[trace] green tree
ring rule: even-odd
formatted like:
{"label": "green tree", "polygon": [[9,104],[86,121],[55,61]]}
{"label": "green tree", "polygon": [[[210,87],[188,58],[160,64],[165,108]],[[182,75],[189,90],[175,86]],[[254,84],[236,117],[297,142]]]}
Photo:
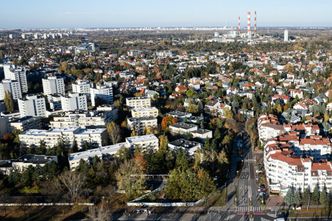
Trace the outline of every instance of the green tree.
{"label": "green tree", "polygon": [[107,131],[110,139],[112,143],[113,144],[114,144],[118,143],[121,139],[121,134],[120,127],[116,124],[114,123],[116,122],[111,122],[107,124]]}
{"label": "green tree", "polygon": [[317,205],[319,202],[320,194],[319,187],[320,186],[316,185],[313,192],[312,191],[311,201],[315,204]]}
{"label": "green tree", "polygon": [[294,205],[295,203],[295,189],[294,187],[290,187],[288,190],[288,191],[285,197],[284,198],[284,202],[288,205]]}
{"label": "green tree", "polygon": [[329,202],[328,198],[328,194],[325,186],[324,189],[320,192],[319,201],[320,205],[324,206],[328,206],[328,202]]}
{"label": "green tree", "polygon": [[7,91],[5,91],[4,101],[7,112],[8,112],[12,113],[14,110],[14,103],[11,93]]}
{"label": "green tree", "polygon": [[140,165],[137,165],[137,161],[134,160],[136,159],[131,159],[133,160],[126,161],[122,164],[120,166],[115,175],[117,181],[117,185],[120,190],[124,190],[126,194],[128,199],[132,199],[142,194],[143,192],[146,188],[146,179],[144,175],[145,175]]}
{"label": "green tree", "polygon": [[179,168],[171,171],[167,182],[165,188],[165,193],[167,198],[175,200],[192,201],[200,199],[207,195],[215,190],[215,186],[212,180],[206,171],[200,169],[196,172],[191,169],[184,169]]}
{"label": "green tree", "polygon": [[178,150],[176,158],[176,163],[175,161],[176,168],[184,169],[184,170],[189,168],[189,165],[188,154],[185,150],[181,149],[179,150]]}

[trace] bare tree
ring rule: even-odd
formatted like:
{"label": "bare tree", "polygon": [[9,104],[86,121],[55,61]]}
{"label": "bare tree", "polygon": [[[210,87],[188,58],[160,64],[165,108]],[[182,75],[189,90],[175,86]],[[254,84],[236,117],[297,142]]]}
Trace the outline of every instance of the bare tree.
{"label": "bare tree", "polygon": [[109,209],[107,205],[103,205],[105,204],[103,202],[99,207],[95,206],[89,207],[89,211],[87,215],[91,220],[96,221],[111,221],[111,214]]}
{"label": "bare tree", "polygon": [[116,124],[114,122],[110,122],[112,123],[107,124],[107,130],[109,137],[111,140],[113,144],[114,144],[118,143],[121,139],[121,134],[120,127]]}
{"label": "bare tree", "polygon": [[59,175],[58,179],[61,186],[61,187],[67,191],[69,196],[72,201],[76,201],[81,194],[83,190],[84,189],[82,189],[85,183],[85,177],[81,174],[76,172],[70,171],[66,171]]}

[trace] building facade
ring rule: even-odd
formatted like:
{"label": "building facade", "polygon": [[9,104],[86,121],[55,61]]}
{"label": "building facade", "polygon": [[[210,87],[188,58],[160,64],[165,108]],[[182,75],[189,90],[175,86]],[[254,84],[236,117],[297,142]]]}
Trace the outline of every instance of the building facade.
{"label": "building facade", "polygon": [[4,79],[0,84],[0,100],[4,100],[6,93],[10,93],[10,94],[14,100],[17,100],[22,98],[22,94],[20,85],[18,81],[14,80]]}
{"label": "building facade", "polygon": [[46,102],[44,97],[36,95],[30,96],[27,95],[25,99],[19,99],[18,102],[19,110],[21,118],[22,117],[30,116],[35,117],[46,117]]}
{"label": "building facade", "polygon": [[64,79],[59,77],[54,76],[50,76],[46,79],[42,79],[42,81],[43,91],[44,95],[48,95],[59,94],[64,95],[65,93],[65,86]]}
{"label": "building facade", "polygon": [[70,94],[67,96],[61,96],[61,106],[63,111],[69,111],[84,110],[88,110],[87,102],[87,98],[85,94]]}

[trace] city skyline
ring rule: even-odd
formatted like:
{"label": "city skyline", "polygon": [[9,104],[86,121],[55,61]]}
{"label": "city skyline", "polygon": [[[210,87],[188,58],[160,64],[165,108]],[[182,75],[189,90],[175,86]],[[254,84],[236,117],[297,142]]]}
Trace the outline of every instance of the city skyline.
{"label": "city skyline", "polygon": [[174,0],[165,1],[157,0],[158,1],[144,0],[136,2],[126,0],[121,2],[117,1],[95,0],[92,5],[89,1],[83,0],[79,1],[75,0],[68,2],[63,0],[55,1],[46,1],[37,0],[29,1],[15,0],[10,2],[8,1],[3,3],[3,10],[0,16],[0,29],[27,28],[90,28],[94,27],[98,28],[115,27],[179,27],[183,26],[188,27],[213,26],[236,26],[238,16],[241,16],[241,26],[245,28],[248,11],[257,11],[258,19],[258,26],[264,27],[283,26],[309,27],[313,26],[332,27],[332,15],[328,12],[332,6],[332,2],[320,0],[314,2],[308,0],[300,1],[272,0],[268,4],[257,0],[249,2],[244,2],[240,0],[236,0],[231,2],[225,1],[208,0],[203,2],[196,0],[184,0],[179,2]]}

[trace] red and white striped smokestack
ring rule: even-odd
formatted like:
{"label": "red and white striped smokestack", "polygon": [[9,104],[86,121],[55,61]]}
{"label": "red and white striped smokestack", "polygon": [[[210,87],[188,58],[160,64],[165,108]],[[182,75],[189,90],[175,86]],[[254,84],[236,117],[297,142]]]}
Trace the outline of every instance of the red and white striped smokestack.
{"label": "red and white striped smokestack", "polygon": [[254,15],[255,13],[254,24],[254,31],[256,35],[257,33],[257,14],[255,10]]}
{"label": "red and white striped smokestack", "polygon": [[239,15],[238,20],[238,33],[240,36],[241,26],[241,19]]}
{"label": "red and white striped smokestack", "polygon": [[247,27],[248,35],[252,34],[251,33],[251,13],[249,10],[248,15],[248,23]]}

